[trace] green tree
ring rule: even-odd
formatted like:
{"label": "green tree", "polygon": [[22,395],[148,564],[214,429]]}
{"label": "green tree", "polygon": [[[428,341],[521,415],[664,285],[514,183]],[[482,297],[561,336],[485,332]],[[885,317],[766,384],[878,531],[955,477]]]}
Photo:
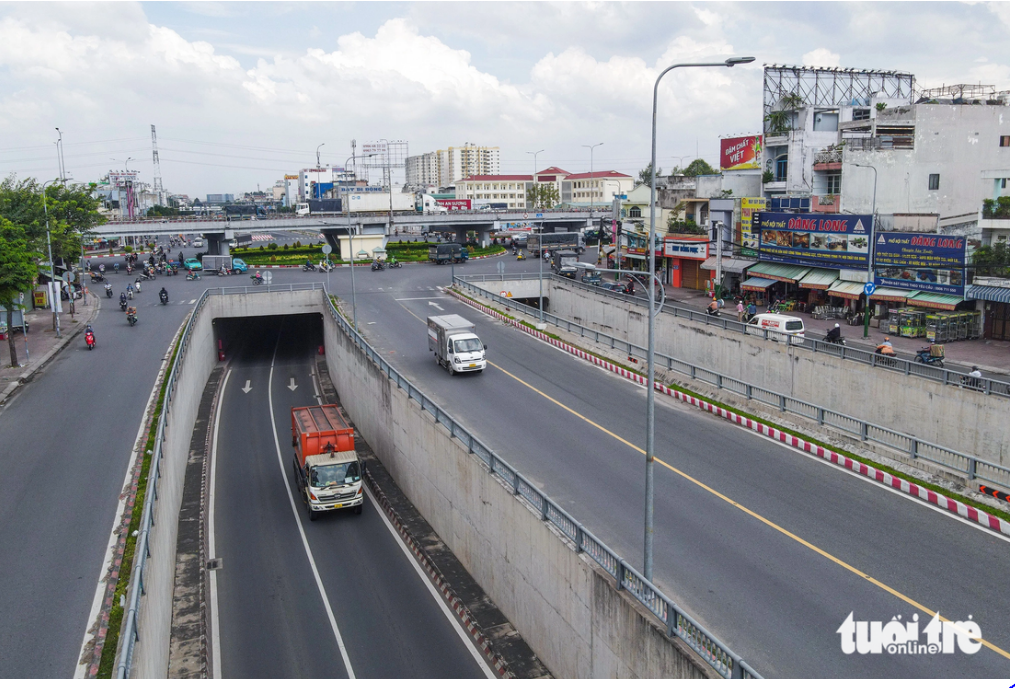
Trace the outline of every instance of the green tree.
{"label": "green tree", "polygon": [[972,258],[975,269],[975,276],[988,276],[1010,278],[1010,248],[1008,243],[1004,241],[999,241],[989,246],[982,246],[974,251]]}
{"label": "green tree", "polygon": [[[0,217],[0,303],[10,315],[18,306],[19,295],[23,293],[28,294],[31,290],[35,278],[38,272],[36,262],[38,255],[30,250],[23,229],[4,217]],[[17,352],[11,330],[13,319],[11,315],[8,325],[8,338],[11,364],[12,368],[18,366]]]}
{"label": "green tree", "polygon": [[536,184],[529,188],[526,193],[526,199],[529,206],[533,208],[549,208],[558,205],[560,200],[559,192],[555,185],[546,183],[548,184]]}
{"label": "green tree", "polygon": [[[651,184],[651,178],[652,174],[651,169],[651,162],[645,168],[639,171],[638,176],[640,181],[643,185],[648,186]],[[658,179],[663,176],[662,168],[658,168],[656,172],[656,178]]]}
{"label": "green tree", "polygon": [[718,174],[718,170],[714,169],[705,161],[699,158],[693,161],[683,170],[683,174],[690,177],[695,177],[703,175],[711,175]]}

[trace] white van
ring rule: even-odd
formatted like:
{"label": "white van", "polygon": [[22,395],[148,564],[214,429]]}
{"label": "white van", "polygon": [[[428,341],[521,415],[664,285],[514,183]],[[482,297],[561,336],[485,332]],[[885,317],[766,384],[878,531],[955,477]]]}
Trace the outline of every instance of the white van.
{"label": "white van", "polygon": [[783,314],[769,313],[767,314],[759,314],[752,318],[746,326],[748,333],[767,337],[772,340],[801,345],[804,341],[805,326],[802,318]]}

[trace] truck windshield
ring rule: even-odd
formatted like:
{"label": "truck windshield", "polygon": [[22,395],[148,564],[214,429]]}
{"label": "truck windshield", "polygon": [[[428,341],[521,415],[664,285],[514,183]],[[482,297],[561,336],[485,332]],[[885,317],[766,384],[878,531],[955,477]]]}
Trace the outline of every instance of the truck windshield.
{"label": "truck windshield", "polygon": [[459,339],[454,342],[454,348],[456,353],[464,353],[477,352],[482,350],[482,344],[478,338],[470,338],[466,339]]}
{"label": "truck windshield", "polygon": [[310,486],[316,488],[331,487],[343,484],[350,484],[360,479],[358,462],[353,462],[336,465],[311,467],[310,476]]}

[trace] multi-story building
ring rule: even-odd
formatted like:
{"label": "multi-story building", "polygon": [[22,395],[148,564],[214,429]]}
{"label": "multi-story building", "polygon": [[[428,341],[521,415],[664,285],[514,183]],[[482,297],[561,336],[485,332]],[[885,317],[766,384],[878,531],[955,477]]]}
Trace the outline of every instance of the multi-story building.
{"label": "multi-story building", "polygon": [[234,194],[206,194],[206,202],[210,204],[215,203],[230,203],[234,201]]}
{"label": "multi-story building", "polygon": [[406,157],[406,183],[409,188],[423,190],[428,187],[440,187],[440,155],[436,152]]}
{"label": "multi-story building", "polygon": [[406,158],[406,185],[413,189],[421,190],[428,186],[441,187],[448,187],[454,184],[456,180],[469,176],[492,175],[500,175],[500,147],[488,147],[467,143],[461,147],[451,147],[433,152]]}
{"label": "multi-story building", "polygon": [[533,184],[533,175],[475,175],[467,178],[454,181],[455,199],[471,199],[474,206],[486,203],[504,203],[508,209],[522,209],[526,207],[526,192]]}
{"label": "multi-story building", "polygon": [[615,196],[624,195],[633,190],[635,186],[634,178],[629,175],[612,170],[608,171],[598,171],[587,173],[570,174],[559,181],[561,202],[572,206],[587,205],[606,205],[611,204]]}

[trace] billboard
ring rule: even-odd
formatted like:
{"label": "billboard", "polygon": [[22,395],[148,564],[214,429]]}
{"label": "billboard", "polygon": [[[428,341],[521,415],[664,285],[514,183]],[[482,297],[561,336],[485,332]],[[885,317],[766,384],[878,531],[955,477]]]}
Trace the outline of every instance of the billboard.
{"label": "billboard", "polygon": [[471,210],[471,199],[435,199],[436,203],[446,208],[451,211]]}
{"label": "billboard", "polygon": [[877,233],[874,256],[874,284],[881,286],[946,294],[962,295],[964,291],[964,274],[963,267],[966,261],[966,241],[964,237],[917,233]]}
{"label": "billboard", "polygon": [[762,136],[758,135],[722,138],[721,141],[720,171],[732,170],[756,170],[761,169]]}
{"label": "billboard", "polygon": [[868,265],[872,222],[872,215],[800,214],[762,212],[757,214],[760,218],[759,259],[763,261],[818,267],[864,269]]}
{"label": "billboard", "polygon": [[741,216],[740,221],[742,254],[746,256],[756,256],[758,247],[758,233],[752,229],[752,220],[755,213],[765,211],[767,202],[765,198],[741,198]]}

